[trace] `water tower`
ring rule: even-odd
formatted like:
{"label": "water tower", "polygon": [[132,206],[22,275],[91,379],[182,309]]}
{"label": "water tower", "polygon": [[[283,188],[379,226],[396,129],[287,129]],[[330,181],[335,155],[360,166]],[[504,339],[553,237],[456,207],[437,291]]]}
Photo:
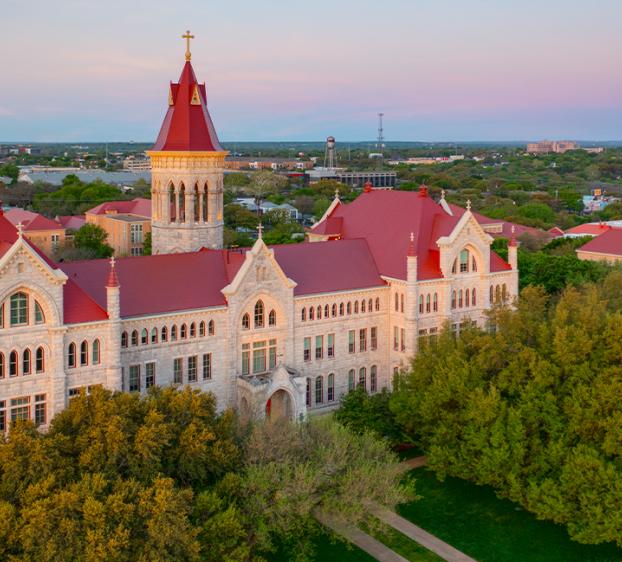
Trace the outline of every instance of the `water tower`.
{"label": "water tower", "polygon": [[332,136],[328,136],[326,143],[324,165],[325,168],[334,169],[336,166],[336,159],[335,138]]}

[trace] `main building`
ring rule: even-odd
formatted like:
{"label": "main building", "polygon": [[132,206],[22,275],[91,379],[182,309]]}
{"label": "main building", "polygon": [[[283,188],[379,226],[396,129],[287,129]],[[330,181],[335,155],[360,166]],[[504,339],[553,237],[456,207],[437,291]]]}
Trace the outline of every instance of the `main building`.
{"label": "main building", "polygon": [[119,259],[54,263],[4,217],[0,215],[0,431],[6,430],[11,420],[27,418],[44,427],[76,394],[97,384],[118,391],[142,392],[154,385],[187,385],[214,393],[220,408],[235,407],[242,416],[284,416],[295,419],[336,404],[342,395],[360,384],[372,393],[390,386],[393,372],[408,364],[422,338],[434,338],[446,322],[456,332],[467,323],[485,323],[485,312],[495,303],[513,298],[517,292],[516,245],[511,241],[508,264],[489,248],[492,240],[484,220],[470,211],[431,198],[424,186],[417,192],[365,190],[355,201],[344,205],[337,196],[321,220],[310,231],[305,243],[267,247],[260,236],[251,249],[223,249],[223,171],[226,154],[219,142],[208,111],[205,85],[197,83],[188,52],[179,82],[170,84],[167,112],[158,139],[149,154],[152,161],[152,226],[154,255]]}

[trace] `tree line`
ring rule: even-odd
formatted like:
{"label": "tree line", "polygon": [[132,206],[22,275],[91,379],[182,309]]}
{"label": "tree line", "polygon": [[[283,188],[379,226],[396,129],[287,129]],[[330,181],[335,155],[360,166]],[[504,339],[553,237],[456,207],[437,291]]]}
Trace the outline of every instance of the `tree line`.
{"label": "tree line", "polygon": [[372,427],[392,442],[407,441],[417,443],[426,453],[429,466],[441,479],[449,475],[493,486],[498,494],[516,502],[539,517],[565,525],[574,541],[593,544],[611,541],[622,544],[622,277],[622,272],[612,271],[600,282],[565,288],[559,296],[549,296],[541,286],[524,288],[515,310],[497,307],[490,313],[489,330],[467,328],[457,338],[446,329],[434,343],[423,342],[407,373],[397,376],[393,394],[370,397],[360,392],[348,395],[336,417],[350,427]]}
{"label": "tree line", "polygon": [[359,436],[330,420],[315,420],[311,423],[275,423],[241,424],[232,411],[217,412],[214,395],[189,389],[154,388],[146,395],[110,392],[94,386],[91,393],[72,398],[68,408],[56,416],[44,435],[28,422],[14,422],[10,432],[0,443],[0,560],[55,560],[116,561],[153,560],[258,561],[278,547],[292,554],[290,559],[308,559],[317,525],[313,513],[321,511],[355,523],[365,521],[367,501],[374,501],[390,507],[413,496],[409,487],[401,484],[399,462],[387,446],[370,433]]}

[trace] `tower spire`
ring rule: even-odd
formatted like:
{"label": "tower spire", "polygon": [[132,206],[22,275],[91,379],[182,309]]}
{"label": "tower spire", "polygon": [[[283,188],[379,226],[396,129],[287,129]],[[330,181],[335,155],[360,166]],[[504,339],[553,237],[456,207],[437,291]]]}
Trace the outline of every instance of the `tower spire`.
{"label": "tower spire", "polygon": [[185,60],[190,62],[191,58],[190,45],[190,40],[195,38],[195,36],[191,34],[189,30],[187,30],[185,34],[181,36],[182,38],[186,40],[186,45]]}

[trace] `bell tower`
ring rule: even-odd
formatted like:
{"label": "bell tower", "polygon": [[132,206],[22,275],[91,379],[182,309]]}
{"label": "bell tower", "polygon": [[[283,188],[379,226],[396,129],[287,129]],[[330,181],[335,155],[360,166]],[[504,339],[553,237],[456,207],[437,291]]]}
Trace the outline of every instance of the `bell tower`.
{"label": "bell tower", "polygon": [[154,254],[198,251],[201,247],[221,248],[223,244],[223,184],[224,160],[227,153],[220,144],[207,108],[206,86],[198,83],[191,64],[190,41],[194,36],[187,32],[183,37],[186,41],[185,63],[178,83],[171,83],[168,96],[168,109],[155,144],[147,153],[152,162],[152,248]]}

